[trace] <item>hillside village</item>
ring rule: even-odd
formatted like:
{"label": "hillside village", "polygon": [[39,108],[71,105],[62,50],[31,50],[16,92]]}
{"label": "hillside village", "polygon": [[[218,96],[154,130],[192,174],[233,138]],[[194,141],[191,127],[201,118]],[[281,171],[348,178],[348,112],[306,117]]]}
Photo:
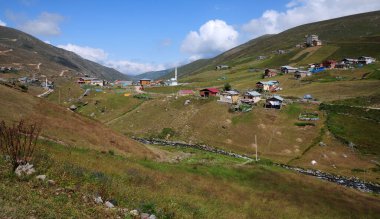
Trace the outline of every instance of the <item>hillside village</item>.
{"label": "hillside village", "polygon": [[[14,40],[8,45],[0,37],[0,99],[2,106],[0,110],[0,128],[15,121],[39,121],[43,130],[36,141],[39,146],[32,164],[23,164],[13,175],[9,173],[9,158],[0,159],[0,195],[0,218],[22,218],[26,215],[36,218],[62,217],[89,218],[343,218],[377,218],[380,212],[379,198],[380,190],[380,141],[377,137],[380,133],[380,96],[379,30],[364,37],[362,33],[353,33],[349,38],[334,29],[346,27],[338,23],[362,24],[375,15],[364,15],[320,22],[325,28],[321,30],[318,23],[308,24],[280,33],[253,40],[210,59],[198,61],[166,70],[167,75],[151,79],[152,74],[144,74],[140,78],[120,75],[112,70],[82,59],[68,53],[58,57],[59,49],[46,50],[56,58],[38,56],[45,43],[36,41],[28,55],[35,54],[35,59],[22,63],[20,50],[30,47],[17,47]],[[39,206],[52,206],[48,210]],[[16,209],[12,203],[19,203]]]}

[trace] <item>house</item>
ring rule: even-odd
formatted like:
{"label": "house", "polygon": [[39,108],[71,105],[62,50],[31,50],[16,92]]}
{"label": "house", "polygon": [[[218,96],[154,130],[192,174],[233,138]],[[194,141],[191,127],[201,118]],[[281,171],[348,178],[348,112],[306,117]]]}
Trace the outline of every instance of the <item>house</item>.
{"label": "house", "polygon": [[264,81],[266,82],[259,81],[261,82],[257,82],[256,85],[257,88],[263,91],[267,91],[274,92],[280,89],[279,84],[279,82],[277,81]]}
{"label": "house", "polygon": [[286,73],[284,74],[289,73],[293,73],[299,69],[291,66],[281,66],[281,72]]}
{"label": "house", "polygon": [[357,64],[358,63],[358,59],[346,58],[345,58],[341,61],[345,64],[352,65],[354,64]]}
{"label": "house", "polygon": [[223,70],[231,68],[227,65],[218,65],[218,67],[217,65],[215,69],[218,70]]}
{"label": "house", "polygon": [[140,85],[144,86],[145,85],[150,85],[152,80],[150,79],[145,78],[138,80],[140,81]]}
{"label": "house", "polygon": [[358,61],[358,63],[365,64],[370,64],[376,61],[376,59],[371,57],[362,56],[357,59]]}
{"label": "house", "polygon": [[313,73],[313,74],[321,72],[325,70],[325,67],[316,67],[309,69],[309,72]]}
{"label": "house", "polygon": [[195,94],[193,90],[179,90],[178,92],[178,96],[187,96],[194,95]]}
{"label": "house", "polygon": [[219,94],[219,90],[216,88],[207,88],[200,90],[200,96],[202,97],[217,96]]}
{"label": "house", "polygon": [[265,108],[268,108],[281,109],[282,104],[284,100],[283,98],[277,95],[274,95],[273,97],[266,99]]}
{"label": "house", "polygon": [[311,73],[308,71],[297,70],[294,74],[294,78],[297,79],[301,79],[308,76],[311,76]]}
{"label": "house", "polygon": [[275,70],[271,69],[265,69],[263,78],[267,78],[276,76],[277,74],[277,72]]}
{"label": "house", "polygon": [[261,55],[257,57],[257,60],[263,60],[267,58],[268,57],[264,56]]}
{"label": "house", "polygon": [[90,85],[99,86],[104,86],[104,81],[103,80],[95,79],[90,81]]}
{"label": "house", "polygon": [[305,94],[303,98],[305,100],[312,100],[313,99],[312,95],[308,94]]}
{"label": "house", "polygon": [[285,54],[287,52],[284,50],[276,50],[276,53],[279,54]]}
{"label": "house", "polygon": [[335,67],[337,63],[335,60],[326,60],[323,62],[323,66],[326,68],[335,68]]}
{"label": "house", "polygon": [[220,96],[219,102],[223,102],[227,103],[234,104],[238,103],[239,99],[239,92],[232,90],[231,91],[227,91],[223,92]]}
{"label": "house", "polygon": [[[89,77],[85,76],[86,77],[78,77],[77,79],[77,83],[80,84],[87,84],[91,85],[93,80],[94,81],[96,82],[94,82],[95,84],[98,83],[99,82],[99,85],[100,83],[101,79],[100,81],[98,78]],[[103,80],[102,82],[102,86],[103,84]]]}
{"label": "house", "polygon": [[306,37],[306,45],[309,47],[317,46],[321,46],[322,45],[322,41],[320,40],[319,39],[318,35],[309,35],[307,36]]}
{"label": "house", "polygon": [[248,91],[243,94],[243,99],[239,100],[243,103],[252,104],[254,104],[260,101],[261,99],[261,94],[255,91]]}

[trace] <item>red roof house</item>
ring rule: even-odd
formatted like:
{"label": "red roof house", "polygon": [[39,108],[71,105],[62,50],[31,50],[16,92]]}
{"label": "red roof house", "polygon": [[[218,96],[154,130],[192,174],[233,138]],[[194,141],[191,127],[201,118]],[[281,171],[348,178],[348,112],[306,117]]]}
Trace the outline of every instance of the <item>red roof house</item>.
{"label": "red roof house", "polygon": [[200,90],[200,95],[203,97],[216,96],[219,92],[220,91],[216,88],[207,88]]}

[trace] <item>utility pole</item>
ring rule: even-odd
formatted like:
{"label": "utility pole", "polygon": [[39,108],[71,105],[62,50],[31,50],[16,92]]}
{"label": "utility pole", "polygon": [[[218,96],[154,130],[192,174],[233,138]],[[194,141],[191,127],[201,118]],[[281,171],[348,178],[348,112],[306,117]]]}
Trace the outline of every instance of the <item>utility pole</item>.
{"label": "utility pole", "polygon": [[256,155],[256,161],[258,161],[258,148],[257,141],[257,137],[255,134],[255,141]]}
{"label": "utility pole", "polygon": [[255,157],[256,163],[259,159],[258,158],[258,148],[257,141],[257,137],[255,134],[255,141],[252,145],[255,149]]}

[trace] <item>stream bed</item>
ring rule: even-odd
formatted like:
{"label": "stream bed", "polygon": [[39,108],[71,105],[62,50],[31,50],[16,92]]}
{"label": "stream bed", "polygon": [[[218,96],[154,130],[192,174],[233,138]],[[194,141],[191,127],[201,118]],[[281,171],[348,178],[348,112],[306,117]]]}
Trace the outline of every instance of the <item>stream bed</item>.
{"label": "stream bed", "polygon": [[[332,174],[324,172],[318,170],[306,169],[298,167],[291,166],[284,164],[275,163],[273,164],[282,168],[297,172],[305,175],[314,176],[314,177],[347,187],[353,188],[362,192],[376,193],[380,195],[380,185],[375,183],[363,181],[355,177],[346,177]],[[236,158],[240,158],[248,160],[254,160],[253,158],[246,155],[239,154],[232,152],[227,151],[206,145],[202,144],[190,144],[183,142],[169,141],[158,139],[149,139],[133,137],[133,139],[140,142],[145,144],[180,147],[197,149],[200,150],[232,157]]]}

